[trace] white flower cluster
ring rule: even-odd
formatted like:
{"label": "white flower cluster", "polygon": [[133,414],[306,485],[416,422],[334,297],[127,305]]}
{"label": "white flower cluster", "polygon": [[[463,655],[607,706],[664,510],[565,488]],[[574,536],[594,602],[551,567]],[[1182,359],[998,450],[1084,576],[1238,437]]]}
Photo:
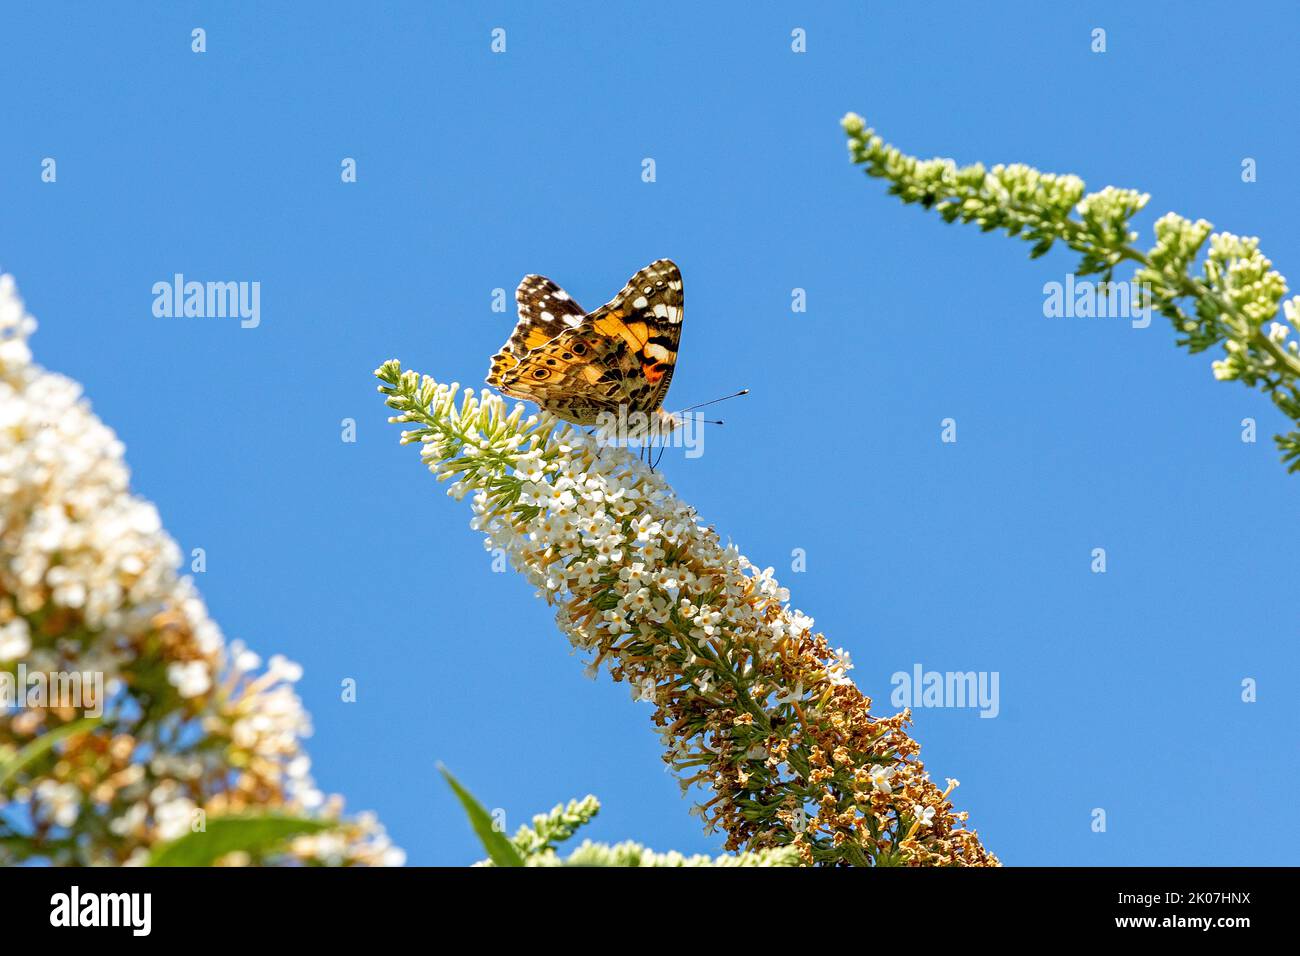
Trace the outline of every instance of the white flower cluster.
{"label": "white flower cluster", "polygon": [[[1142,312],[1156,311],[1170,319],[1177,333],[1176,343],[1194,354],[1222,344],[1225,354],[1211,364],[1214,377],[1261,388],[1290,420],[1300,425],[1300,343],[1289,339],[1288,325],[1273,321],[1281,304],[1291,328],[1299,329],[1300,297],[1279,303],[1288,290],[1286,280],[1260,251],[1258,238],[1212,232],[1212,223],[1167,213],[1155,222],[1156,244],[1145,252],[1133,245],[1139,236],[1130,226],[1132,218],[1149,203],[1149,194],[1110,186],[1085,196],[1083,183],[1077,176],[1044,174],[1024,164],[998,165],[988,172],[978,163],[959,168],[951,159],[920,160],[889,145],[852,112],[841,120],[852,158],[870,176],[887,180],[891,194],[934,210],[947,222],[977,223],[985,231],[1004,228],[1008,234],[1033,243],[1031,259],[1046,254],[1058,241],[1081,254],[1076,275],[1099,275],[1108,283],[1121,263],[1135,263],[1134,290],[1140,290]],[[1300,430],[1273,437],[1289,472],[1300,472]],[[1209,244],[1199,276],[1192,271],[1208,237]]]}
{"label": "white flower cluster", "polygon": [[[677,771],[684,791],[698,785],[712,792],[694,810],[708,828],[728,832],[727,850],[793,845],[804,862],[997,865],[917,760],[919,745],[906,734],[909,713],[878,719],[849,677],[850,655],[830,647],[767,569],[759,569],[697,517],[657,473],[622,450],[602,448],[598,441],[544,415],[524,419],[522,404],[509,408],[500,397],[421,377],[392,360],[376,371],[394,422],[418,426],[402,432],[403,443],[419,443],[424,463],[441,480],[451,480],[450,496],[472,498],[473,524],[557,610],[557,625],[575,647],[590,655],[589,674],[604,665],[616,680],[627,680],[634,699],[652,703],[667,762]],[[934,808],[917,817],[915,806]]]}
{"label": "white flower cluster", "polygon": [[[0,805],[26,818],[29,843],[7,841],[0,862],[34,857],[58,863],[122,863],[143,861],[152,845],[190,832],[197,815],[268,808],[289,812],[339,812],[339,801],[328,802],[313,783],[299,743],[311,726],[292,685],[301,669],[278,657],[259,675],[260,660],[236,641],[228,646],[189,579],[176,575],[181,551],[166,533],[154,505],[131,494],[121,441],[91,411],[76,382],[33,365],[26,339],[36,329],[7,274],[0,277],[0,671],[50,674],[73,672],[103,675],[103,722],[60,743],[58,752],[20,773],[0,794]],[[82,716],[65,702],[51,700],[46,707],[0,705],[0,763],[33,740]],[[401,863],[401,856],[371,817],[349,827],[343,852],[326,842],[327,855],[354,862]]]}
{"label": "white flower cluster", "polygon": [[[514,567],[550,601],[600,594],[599,614],[574,614],[572,603],[562,603],[557,617],[573,645],[587,651],[654,627],[672,631],[684,625],[688,638],[703,648],[725,638],[761,658],[771,653],[781,641],[810,634],[814,619],[787,605],[790,592],[775,580],[773,568],[758,569],[732,544],[722,545],[713,529],[700,524],[696,510],[679,500],[660,475],[629,455],[603,454],[595,440],[570,430],[544,449],[538,445],[517,454],[514,475],[520,486],[513,504],[528,511],[503,510],[483,486],[473,492],[473,527],[486,533],[485,549],[502,549]],[[674,666],[648,659],[632,684],[634,696],[653,701],[656,685],[679,676]],[[774,693],[777,703],[793,703],[804,696],[804,688],[759,683],[750,689],[761,699]],[[828,669],[831,683],[848,683],[849,653],[836,649]],[[716,680],[701,656],[695,686],[704,693]],[[487,409],[502,402],[487,392],[480,399]],[[464,481],[450,488],[456,497],[468,489]]]}

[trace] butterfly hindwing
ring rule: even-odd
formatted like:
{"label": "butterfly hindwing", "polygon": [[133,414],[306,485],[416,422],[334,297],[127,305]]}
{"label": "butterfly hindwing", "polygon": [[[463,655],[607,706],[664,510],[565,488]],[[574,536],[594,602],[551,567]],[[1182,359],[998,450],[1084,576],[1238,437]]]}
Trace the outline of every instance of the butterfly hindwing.
{"label": "butterfly hindwing", "polygon": [[[661,408],[674,370],[683,315],[683,289],[679,269],[668,259],[657,261],[638,272],[613,300],[575,323],[571,313],[548,309],[550,322],[524,321],[523,290],[534,278],[557,290],[550,281],[528,276],[521,286],[521,321],[507,345],[494,358],[488,382],[510,396],[533,401],[545,410],[576,424],[594,424],[602,412],[617,413],[619,409],[649,413]],[[555,335],[541,342],[540,327],[556,331]]]}
{"label": "butterfly hindwing", "polygon": [[623,378],[617,369],[625,364],[621,354],[627,349],[622,340],[606,338],[585,327],[562,333],[550,342],[532,351],[515,367],[504,373],[499,389],[507,395],[532,401],[545,410],[576,424],[594,424],[602,412],[616,412],[621,404],[625,404]]}

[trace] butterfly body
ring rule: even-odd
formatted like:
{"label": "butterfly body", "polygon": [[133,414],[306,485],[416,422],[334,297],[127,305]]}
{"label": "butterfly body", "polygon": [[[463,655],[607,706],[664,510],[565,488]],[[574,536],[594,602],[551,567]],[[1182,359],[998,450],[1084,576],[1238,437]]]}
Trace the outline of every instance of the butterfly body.
{"label": "butterfly body", "polygon": [[544,410],[577,425],[603,424],[612,416],[624,420],[639,413],[662,429],[672,427],[677,420],[662,408],[674,370],[683,316],[683,292],[680,271],[671,260],[660,259],[636,273],[621,292],[598,310],[588,313],[552,281],[536,274],[524,277],[516,293],[520,318],[510,338],[492,359],[487,383],[512,397],[532,401]]}

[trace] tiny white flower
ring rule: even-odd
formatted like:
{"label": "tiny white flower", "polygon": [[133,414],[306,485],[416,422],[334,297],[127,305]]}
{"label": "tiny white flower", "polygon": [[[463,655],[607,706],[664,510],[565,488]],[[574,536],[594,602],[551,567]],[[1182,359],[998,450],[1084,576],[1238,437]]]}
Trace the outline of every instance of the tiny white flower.
{"label": "tiny white flower", "polygon": [[78,788],[70,783],[57,783],[52,780],[44,779],[36,786],[36,794],[49,814],[51,820],[58,826],[68,828],[73,827],[79,816],[81,794]]}
{"label": "tiny white flower", "polygon": [[154,813],[159,839],[165,841],[174,840],[191,831],[194,818],[195,805],[189,798],[179,797],[157,806]]}
{"label": "tiny white flower", "polygon": [[892,794],[892,786],[891,779],[896,769],[892,766],[887,766],[878,765],[871,768],[870,773],[870,779],[874,789],[887,795]]}
{"label": "tiny white flower", "polygon": [[775,703],[781,705],[794,703],[803,699],[804,693],[804,687],[802,681],[799,681],[793,689],[787,688],[779,693],[774,699]]}
{"label": "tiny white flower", "polygon": [[278,679],[290,683],[294,683],[300,680],[303,674],[302,666],[277,653],[271,657],[268,663],[268,673],[274,675]]}
{"label": "tiny white flower", "polygon": [[31,644],[28,624],[25,619],[18,617],[0,627],[0,663],[19,659],[28,654],[31,649]]}
{"label": "tiny white flower", "polygon": [[168,665],[167,676],[170,683],[175,686],[182,697],[189,698],[200,696],[211,688],[211,677],[208,666],[203,660],[183,662],[174,662]]}

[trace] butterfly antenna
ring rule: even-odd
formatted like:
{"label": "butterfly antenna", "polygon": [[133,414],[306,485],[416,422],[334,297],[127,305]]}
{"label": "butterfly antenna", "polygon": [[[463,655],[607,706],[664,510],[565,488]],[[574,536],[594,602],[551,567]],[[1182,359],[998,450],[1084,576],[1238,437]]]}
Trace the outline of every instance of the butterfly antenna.
{"label": "butterfly antenna", "polygon": [[694,405],[680,410],[680,412],[687,412],[691,411],[748,394],[750,390],[746,388],[738,391],[730,395],[719,398]]}

